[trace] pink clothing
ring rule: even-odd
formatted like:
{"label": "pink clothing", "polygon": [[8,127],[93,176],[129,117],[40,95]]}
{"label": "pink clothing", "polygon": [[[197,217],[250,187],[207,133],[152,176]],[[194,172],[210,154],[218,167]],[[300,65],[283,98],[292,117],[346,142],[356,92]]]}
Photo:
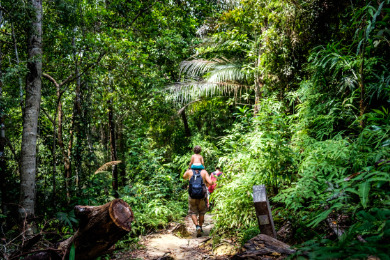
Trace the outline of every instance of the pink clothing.
{"label": "pink clothing", "polygon": [[[224,173],[220,172],[218,173],[212,172],[210,178],[213,182],[216,182],[218,177],[222,175]],[[208,187],[209,192],[210,194],[214,191],[216,187],[216,183],[214,183],[214,184]]]}

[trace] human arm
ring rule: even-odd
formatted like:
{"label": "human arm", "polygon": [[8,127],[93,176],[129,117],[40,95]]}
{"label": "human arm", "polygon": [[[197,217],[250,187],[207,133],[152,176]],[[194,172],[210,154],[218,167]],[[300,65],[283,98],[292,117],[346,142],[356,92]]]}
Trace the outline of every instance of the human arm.
{"label": "human arm", "polygon": [[183,175],[183,179],[189,179],[189,172],[191,171],[187,170]]}
{"label": "human arm", "polygon": [[204,161],[202,155],[200,159],[202,165],[205,167]]}
{"label": "human arm", "polygon": [[190,169],[192,164],[193,164],[194,160],[194,155],[192,155],[191,158],[189,166],[189,170]]}
{"label": "human arm", "polygon": [[211,185],[213,185],[215,182],[211,180],[211,179],[207,171],[206,170],[202,170],[202,172],[201,173],[204,180],[206,184]]}

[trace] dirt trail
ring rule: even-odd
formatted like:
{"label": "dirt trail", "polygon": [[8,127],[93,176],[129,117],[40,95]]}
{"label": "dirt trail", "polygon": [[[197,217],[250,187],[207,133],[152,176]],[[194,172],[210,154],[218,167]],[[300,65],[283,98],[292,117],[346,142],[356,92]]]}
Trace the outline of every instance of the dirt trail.
{"label": "dirt trail", "polygon": [[211,241],[209,236],[210,230],[214,227],[212,216],[207,214],[206,213],[203,228],[204,234],[198,238],[196,236],[194,224],[188,215],[185,219],[184,224],[174,224],[165,231],[143,237],[141,244],[146,248],[132,252],[131,255],[123,256],[118,258],[125,259],[171,259],[189,259],[193,260],[204,259],[224,259],[228,258],[223,251],[211,250]]}

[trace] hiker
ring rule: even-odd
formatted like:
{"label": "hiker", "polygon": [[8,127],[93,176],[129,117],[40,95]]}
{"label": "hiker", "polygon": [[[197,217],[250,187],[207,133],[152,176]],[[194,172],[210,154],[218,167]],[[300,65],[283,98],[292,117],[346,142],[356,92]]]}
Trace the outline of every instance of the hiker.
{"label": "hiker", "polygon": [[217,178],[223,174],[221,171],[220,167],[216,167],[214,172],[211,173],[210,178],[214,183],[214,184],[208,186],[207,207],[210,208],[209,196],[212,194],[215,189],[217,184],[216,185]]}
{"label": "hiker", "polygon": [[210,195],[215,190],[216,186],[216,182],[218,178],[219,177],[224,173],[222,172],[220,167],[216,167],[214,172],[211,173],[210,177],[213,182],[214,182],[214,184],[209,186],[208,188]]}
{"label": "hiker", "polygon": [[[189,180],[189,186],[188,193],[189,191],[188,204],[189,209],[187,214],[191,215],[192,220],[196,227],[197,237],[200,237],[203,232],[202,226],[204,221],[204,216],[207,211],[206,202],[207,189],[205,183],[209,185],[213,185],[213,184],[207,171],[205,170],[201,170],[189,169],[184,173],[183,178]],[[199,215],[199,222],[197,216],[197,215]]]}
{"label": "hiker", "polygon": [[202,156],[200,155],[201,149],[202,148],[198,145],[196,145],[193,149],[194,153],[191,157],[191,160],[189,166],[190,169],[202,170],[205,169],[204,165],[204,161]]}

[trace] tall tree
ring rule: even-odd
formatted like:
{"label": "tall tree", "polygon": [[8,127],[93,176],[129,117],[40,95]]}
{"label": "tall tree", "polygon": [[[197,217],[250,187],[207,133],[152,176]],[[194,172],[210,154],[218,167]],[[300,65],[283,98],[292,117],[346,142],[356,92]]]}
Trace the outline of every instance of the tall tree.
{"label": "tall tree", "polygon": [[[117,161],[116,137],[115,129],[114,116],[113,101],[111,97],[108,102],[108,118],[110,137],[110,142],[111,160],[113,161]],[[117,165],[113,165],[112,168],[112,185],[115,197],[118,198],[118,192],[117,194],[118,188],[118,169]],[[112,89],[110,85],[110,92],[112,92]]]}
{"label": "tall tree", "polygon": [[40,108],[41,96],[42,56],[42,0],[30,0],[29,3],[32,6],[31,27],[27,29],[28,39],[28,73],[26,81],[26,94],[23,121],[23,126],[21,150],[20,175],[21,180],[20,201],[20,205],[19,214],[21,218],[29,218],[33,216],[35,212],[35,198],[36,188],[35,186],[37,166],[36,154],[38,133],[38,120]]}
{"label": "tall tree", "polygon": [[[6,176],[6,168],[5,147],[6,142],[5,135],[5,124],[4,120],[5,118],[5,114],[2,96],[3,92],[2,90],[3,86],[2,75],[2,60],[3,54],[1,48],[0,50],[0,180],[1,190],[0,188],[1,194],[1,209],[3,214],[6,214],[7,209],[5,204],[7,200],[6,195],[7,195]],[[0,20],[2,20],[1,17],[1,12],[0,15]]]}

